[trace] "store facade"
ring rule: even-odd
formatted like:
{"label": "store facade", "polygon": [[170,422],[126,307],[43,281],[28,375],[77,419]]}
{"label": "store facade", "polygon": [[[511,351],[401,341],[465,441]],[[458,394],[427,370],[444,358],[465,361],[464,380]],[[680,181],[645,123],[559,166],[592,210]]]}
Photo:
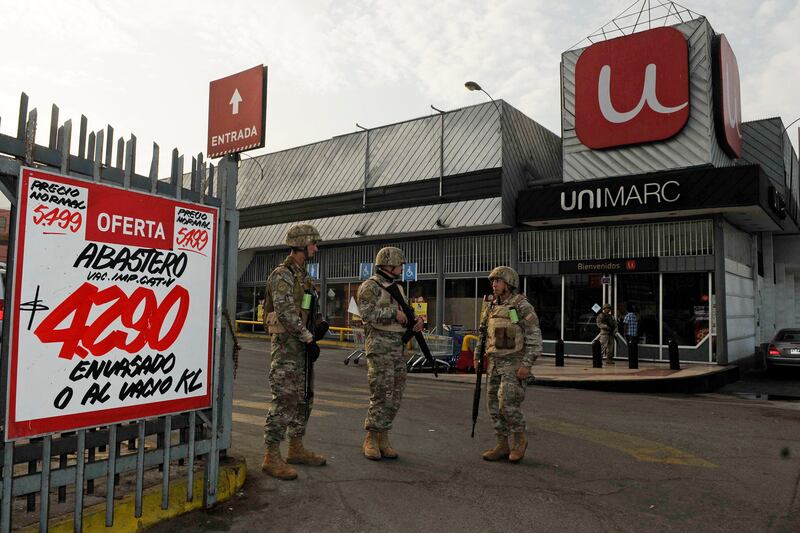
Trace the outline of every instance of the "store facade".
{"label": "store facade", "polygon": [[[609,302],[619,318],[630,308],[637,314],[640,359],[665,360],[670,339],[678,342],[681,361],[748,364],[778,328],[800,325],[800,252],[798,229],[798,162],[780,118],[741,123],[738,70],[731,46],[703,17],[671,27],[649,30],[565,52],[562,56],[562,129],[560,138],[502,100],[352,134],[242,162],[239,201],[242,221],[238,318],[256,320],[267,274],[286,254],[281,242],[287,228],[298,221],[316,224],[326,241],[310,269],[319,278],[324,312],[335,326],[357,325],[351,306],[365,269],[381,246],[389,244],[402,248],[416,268],[416,279],[407,282],[407,292],[425,307],[429,329],[476,331],[483,297],[491,291],[486,275],[494,266],[507,263],[520,271],[523,289],[539,314],[546,353],[553,353],[556,340],[564,339],[567,355],[588,356],[597,333],[596,309]],[[625,358],[627,345],[617,342],[617,355]]]}

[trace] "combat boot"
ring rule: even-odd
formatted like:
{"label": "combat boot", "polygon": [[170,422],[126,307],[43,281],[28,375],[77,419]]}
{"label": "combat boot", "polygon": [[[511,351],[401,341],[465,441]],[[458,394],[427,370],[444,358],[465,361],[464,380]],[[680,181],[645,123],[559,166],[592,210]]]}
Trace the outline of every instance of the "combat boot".
{"label": "combat boot", "polygon": [[287,463],[296,464],[303,464],[311,466],[321,466],[326,464],[326,458],[307,449],[303,445],[301,437],[292,437],[291,436],[286,461]]}
{"label": "combat boot", "polygon": [[503,459],[508,458],[510,452],[508,438],[506,435],[497,435],[497,442],[494,448],[486,451],[482,455],[482,459],[489,461],[497,461]]}
{"label": "combat boot", "polygon": [[381,455],[378,443],[378,432],[372,431],[367,431],[364,442],[362,446],[362,450],[366,458],[373,460],[381,460]]}
{"label": "combat boot", "polygon": [[262,470],[271,476],[283,480],[292,480],[297,478],[297,471],[286,463],[282,458],[278,442],[273,444],[268,444],[267,449],[262,464]]}
{"label": "combat boot", "polygon": [[389,430],[378,432],[378,444],[381,456],[388,459],[394,459],[398,458],[398,453],[392,446],[389,440],[388,431]]}
{"label": "combat boot", "polygon": [[513,445],[509,457],[509,461],[515,463],[519,461],[524,457],[526,449],[528,444],[527,438],[525,432],[515,432],[513,435]]}

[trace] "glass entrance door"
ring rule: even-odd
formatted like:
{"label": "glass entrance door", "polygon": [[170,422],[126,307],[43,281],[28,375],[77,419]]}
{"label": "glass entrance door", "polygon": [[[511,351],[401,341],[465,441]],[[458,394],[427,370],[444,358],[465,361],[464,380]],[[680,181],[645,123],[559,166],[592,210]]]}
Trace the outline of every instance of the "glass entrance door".
{"label": "glass entrance door", "polygon": [[603,284],[603,276],[599,274],[569,274],[564,276],[564,341],[591,343],[599,332],[596,323],[597,313],[600,309],[610,293],[609,285]]}
{"label": "glass entrance door", "polygon": [[[619,331],[624,336],[635,331],[639,345],[657,345],[659,341],[659,274],[624,274],[614,276],[613,283],[613,307],[617,318],[620,324]],[[624,327],[623,320],[627,312],[632,312],[637,321],[630,332]]]}

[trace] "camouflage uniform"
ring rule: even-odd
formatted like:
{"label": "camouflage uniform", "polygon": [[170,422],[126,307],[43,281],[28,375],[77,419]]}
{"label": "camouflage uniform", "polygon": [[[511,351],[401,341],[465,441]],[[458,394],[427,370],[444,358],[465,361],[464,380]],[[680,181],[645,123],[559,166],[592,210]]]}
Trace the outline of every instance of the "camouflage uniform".
{"label": "camouflage uniform", "polygon": [[[317,347],[312,333],[306,326],[309,313],[317,311],[310,309],[309,303],[316,290],[304,267],[290,255],[268,277],[265,294],[264,317],[265,328],[271,336],[271,366],[269,374],[272,398],[265,422],[264,438],[267,448],[261,470],[278,479],[288,480],[297,478],[297,473],[288,463],[320,466],[326,463],[325,458],[305,448],[302,441],[313,404],[313,395],[304,400],[305,375],[307,360],[307,351]],[[285,242],[295,251],[309,257],[309,246],[321,240],[318,232],[312,225],[300,224],[290,228]],[[287,456],[285,462],[280,451],[280,443],[284,438],[288,428],[290,440]]]}
{"label": "camouflage uniform", "polygon": [[[521,441],[521,455],[527,445],[525,419],[521,409],[528,381],[518,379],[516,373],[522,367],[531,367],[542,352],[542,338],[538,318],[533,307],[524,295],[515,292],[519,282],[517,274],[508,267],[498,267],[490,275],[490,279],[504,279],[513,292],[504,300],[495,298],[483,308],[481,323],[487,327],[486,355],[488,359],[487,378],[487,405],[498,440],[498,446],[490,458],[484,453],[484,459],[495,460],[509,454],[508,439],[510,434]],[[512,311],[516,310],[517,320],[515,324]]]}
{"label": "camouflage uniform", "polygon": [[602,353],[603,357],[608,364],[614,364],[614,348],[615,338],[617,331],[617,324],[616,319],[611,315],[611,306],[604,306],[602,312],[597,315],[596,322],[597,326],[600,330],[599,338],[602,348]]}
{"label": "camouflage uniform", "polygon": [[306,327],[306,312],[300,309],[304,293],[313,291],[313,284],[305,269],[294,262],[290,256],[270,274],[267,283],[267,297],[271,300],[274,311],[267,315],[267,327],[271,337],[271,365],[269,376],[272,395],[272,403],[266,418],[264,437],[265,443],[279,443],[284,439],[287,429],[290,437],[301,437],[305,434],[306,426],[313,404],[313,398],[306,402],[303,398],[305,371],[305,343],[312,339],[313,335]]}
{"label": "camouflage uniform", "polygon": [[[369,459],[390,458],[396,457],[396,453],[388,442],[388,432],[399,409],[406,384],[406,350],[401,338],[407,329],[396,320],[399,306],[385,289],[392,281],[383,274],[379,273],[372,276],[361,285],[357,294],[359,313],[365,329],[365,348],[368,366],[368,381],[370,389],[370,403],[364,424],[367,435],[365,439],[365,454]],[[406,261],[398,248],[385,248],[378,252],[376,266],[398,266]],[[380,454],[368,452],[373,443],[367,442],[372,438],[377,438]],[[398,286],[401,294],[405,297],[402,286]],[[386,256],[391,253],[395,255],[388,260]]]}

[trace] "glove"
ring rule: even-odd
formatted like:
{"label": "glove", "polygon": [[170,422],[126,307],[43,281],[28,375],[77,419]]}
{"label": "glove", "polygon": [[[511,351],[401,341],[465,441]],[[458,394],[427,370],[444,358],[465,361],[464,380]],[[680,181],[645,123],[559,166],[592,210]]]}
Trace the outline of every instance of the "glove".
{"label": "glove", "polygon": [[313,341],[306,344],[306,351],[307,355],[312,363],[316,362],[319,357],[320,353],[320,349],[316,341]]}
{"label": "glove", "polygon": [[315,326],[313,333],[314,341],[318,341],[323,339],[329,330],[329,323],[324,320],[320,320]]}

